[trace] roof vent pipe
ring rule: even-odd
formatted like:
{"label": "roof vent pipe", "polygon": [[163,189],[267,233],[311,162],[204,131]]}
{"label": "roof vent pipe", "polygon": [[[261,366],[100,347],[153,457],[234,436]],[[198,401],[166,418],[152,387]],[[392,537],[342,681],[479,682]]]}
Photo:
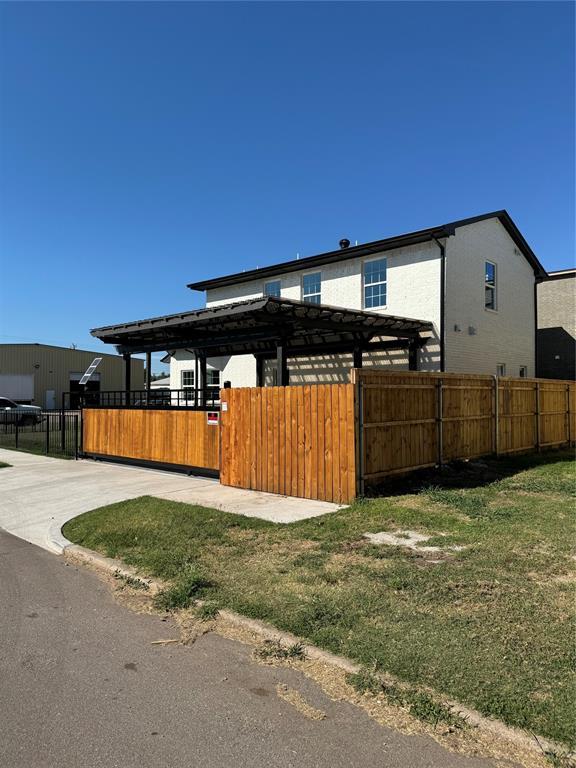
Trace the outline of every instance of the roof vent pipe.
{"label": "roof vent pipe", "polygon": [[350,245],[350,240],[346,238],[344,238],[340,240],[339,243],[341,249],[347,249]]}

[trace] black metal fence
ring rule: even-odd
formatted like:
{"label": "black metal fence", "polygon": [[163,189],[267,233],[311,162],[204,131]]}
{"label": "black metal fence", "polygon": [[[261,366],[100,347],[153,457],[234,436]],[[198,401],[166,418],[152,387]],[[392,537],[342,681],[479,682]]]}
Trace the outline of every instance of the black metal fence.
{"label": "black metal fence", "polygon": [[219,387],[209,387],[204,390],[191,388],[183,389],[134,390],[130,391],[120,390],[111,390],[96,392],[69,392],[63,393],[62,411],[81,409],[85,407],[94,408],[148,408],[155,409],[186,408],[198,410],[218,410],[220,405]]}
{"label": "black metal fence", "polygon": [[44,411],[38,416],[25,415],[21,413],[7,411],[0,413],[0,447],[59,457],[77,458],[81,449],[81,416],[77,413],[73,413],[58,411]]}

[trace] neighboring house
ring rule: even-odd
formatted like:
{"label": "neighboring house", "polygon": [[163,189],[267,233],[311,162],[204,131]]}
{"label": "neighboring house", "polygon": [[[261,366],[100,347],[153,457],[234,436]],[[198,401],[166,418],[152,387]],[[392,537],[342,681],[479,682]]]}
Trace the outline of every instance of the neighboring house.
{"label": "neighboring house", "polygon": [[171,382],[170,376],[164,377],[152,380],[150,386],[151,389],[160,390],[169,390]]}
{"label": "neighboring house", "polygon": [[[206,292],[206,307],[224,305],[265,295],[431,321],[433,325],[433,338],[417,353],[419,370],[482,373],[515,376],[535,376],[536,306],[536,282],[546,277],[546,272],[506,211],[499,211],[353,247],[344,239],[338,250],[188,285],[192,289]],[[352,355],[326,355],[288,361],[290,383],[347,381]],[[255,359],[251,354],[209,359],[208,386],[217,387],[228,379],[234,387],[256,385]],[[193,387],[196,374],[194,354],[181,350],[170,356],[171,388]],[[364,355],[364,365],[393,366],[395,370],[408,369],[408,356],[404,350],[374,352]],[[276,381],[275,362],[266,361],[266,384]]]}
{"label": "neighboring house", "polygon": [[576,269],[549,272],[547,279],[538,285],[537,344],[537,375],[544,378],[561,379],[576,379]]}
{"label": "neighboring house", "polygon": [[[32,403],[48,409],[59,408],[62,403],[62,392],[80,392],[79,380],[95,357],[101,357],[102,361],[86,386],[84,391],[117,390],[124,390],[124,360],[116,355],[41,344],[0,344],[0,395],[24,403]],[[133,358],[131,362],[132,389],[144,389],[144,360]]]}

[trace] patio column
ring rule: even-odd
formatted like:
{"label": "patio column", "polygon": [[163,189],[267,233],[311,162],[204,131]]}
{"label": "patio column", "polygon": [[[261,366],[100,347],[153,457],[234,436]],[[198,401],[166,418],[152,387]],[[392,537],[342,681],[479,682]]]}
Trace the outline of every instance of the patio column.
{"label": "patio column", "polygon": [[264,358],[260,355],[255,357],[256,363],[256,387],[264,387]]}
{"label": "patio column", "polygon": [[129,405],[130,401],[131,381],[131,357],[130,353],[123,353],[124,365],[124,378],[125,400],[125,404]]}
{"label": "patio column", "polygon": [[362,368],[363,364],[363,358],[362,349],[359,347],[355,347],[353,351],[353,368]]}
{"label": "patio column", "polygon": [[408,347],[408,353],[409,371],[418,371],[418,351],[419,347],[416,340],[410,340]]}
{"label": "patio column", "polygon": [[289,378],[286,355],[286,348],[282,343],[277,346],[277,386],[287,386],[289,383]]}
{"label": "patio column", "polygon": [[207,360],[205,355],[201,355],[199,359],[200,370],[201,388],[201,399],[200,403],[203,407],[206,403],[206,399],[207,367]]}
{"label": "patio column", "polygon": [[147,352],[146,355],[146,390],[150,392],[151,386],[151,377],[152,373],[151,368],[151,352]]}

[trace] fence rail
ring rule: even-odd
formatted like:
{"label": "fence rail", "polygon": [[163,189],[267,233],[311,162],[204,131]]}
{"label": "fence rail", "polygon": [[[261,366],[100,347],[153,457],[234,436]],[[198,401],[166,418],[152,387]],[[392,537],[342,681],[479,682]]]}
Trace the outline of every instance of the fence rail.
{"label": "fence rail", "polygon": [[78,458],[80,447],[81,422],[79,414],[57,411],[43,411],[36,421],[18,414],[7,412],[0,412],[0,447],[59,457]]}
{"label": "fence rail", "polygon": [[154,409],[187,408],[193,410],[218,410],[220,406],[219,388],[210,387],[205,390],[190,388],[186,389],[144,390],[110,390],[91,392],[64,392],[62,398],[62,410],[90,408],[121,409],[129,408],[140,409],[147,408]]}

